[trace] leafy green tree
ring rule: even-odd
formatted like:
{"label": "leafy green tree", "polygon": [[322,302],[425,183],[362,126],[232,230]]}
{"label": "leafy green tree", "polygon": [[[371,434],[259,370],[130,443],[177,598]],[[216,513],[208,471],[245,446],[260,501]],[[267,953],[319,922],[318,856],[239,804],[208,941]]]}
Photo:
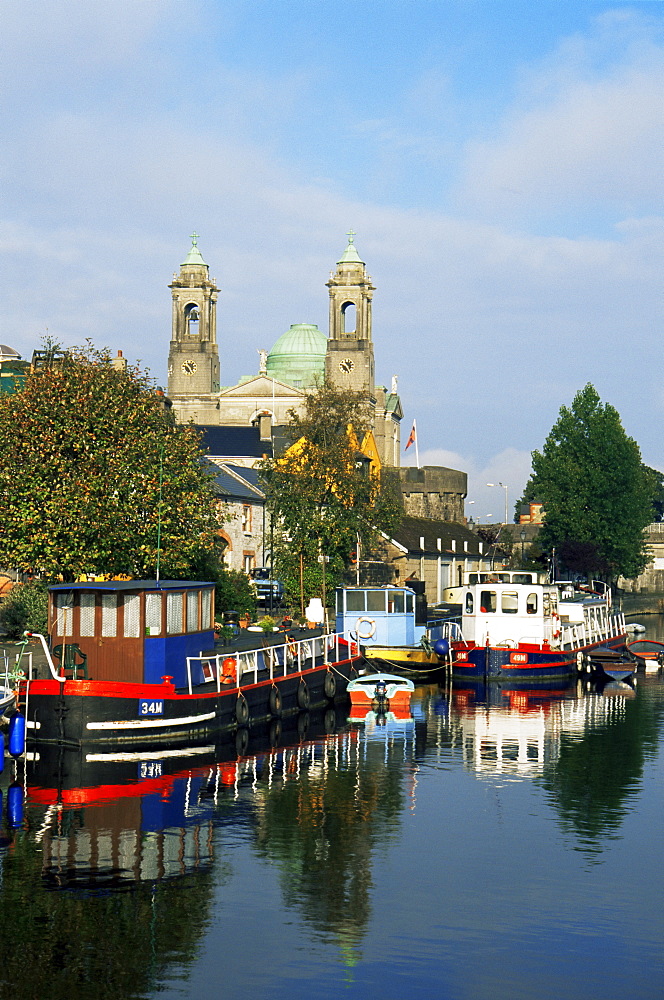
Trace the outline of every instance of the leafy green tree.
{"label": "leafy green tree", "polygon": [[524,492],[523,502],[534,501],[544,503],[545,518],[539,538],[543,549],[551,554],[556,549],[556,562],[570,570],[611,580],[620,575],[635,577],[647,563],[643,530],[652,519],[656,486],[652,472],[643,465],[637,443],[624,432],[618,412],[609,404],[603,404],[593,385],[587,384],[575,397],[571,408],[561,407],[559,418],[549,434],[542,450],[532,453],[532,474]]}
{"label": "leafy green tree", "polygon": [[0,606],[0,632],[4,632],[8,637],[16,639],[20,638],[25,630],[29,630],[43,633],[47,632],[47,612],[48,598],[46,586],[40,580],[14,585],[9,595],[5,598]]}
{"label": "leafy green tree", "polygon": [[0,564],[70,581],[86,573],[153,577],[159,565],[161,577],[187,575],[214,547],[219,515],[197,435],[193,428],[177,426],[147,376],[136,367],[118,371],[106,354],[88,346],[74,357],[61,355],[56,364],[45,363],[28,376],[23,392],[0,398],[0,499],[3,523],[0,538]]}
{"label": "leafy green tree", "polygon": [[363,394],[340,390],[327,380],[307,395],[302,415],[290,410],[287,436],[292,445],[282,455],[263,462],[262,471],[268,507],[273,520],[273,563],[276,574],[285,582],[287,599],[294,604],[300,604],[300,586],[302,581],[305,602],[312,596],[321,595],[324,584],[327,597],[346,574],[359,535],[361,552],[370,548],[379,530],[391,530],[399,523],[403,512],[399,486],[386,474],[374,475],[360,449],[368,429],[366,400]]}

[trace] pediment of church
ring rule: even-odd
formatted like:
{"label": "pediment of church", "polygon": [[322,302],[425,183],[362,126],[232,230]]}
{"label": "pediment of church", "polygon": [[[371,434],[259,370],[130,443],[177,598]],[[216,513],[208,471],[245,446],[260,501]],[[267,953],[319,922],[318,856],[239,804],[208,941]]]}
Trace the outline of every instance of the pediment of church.
{"label": "pediment of church", "polygon": [[304,398],[305,394],[302,390],[260,373],[259,375],[221,391],[220,398],[256,397],[279,398],[285,397],[292,398]]}

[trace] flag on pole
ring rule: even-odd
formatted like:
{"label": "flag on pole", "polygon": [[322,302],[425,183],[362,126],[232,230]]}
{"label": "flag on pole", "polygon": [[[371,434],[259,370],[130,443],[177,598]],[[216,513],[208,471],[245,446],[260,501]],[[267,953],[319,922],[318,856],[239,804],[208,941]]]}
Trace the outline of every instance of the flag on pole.
{"label": "flag on pole", "polygon": [[416,443],[416,423],[414,420],[410,435],[407,442],[405,446],[406,451],[412,445]]}

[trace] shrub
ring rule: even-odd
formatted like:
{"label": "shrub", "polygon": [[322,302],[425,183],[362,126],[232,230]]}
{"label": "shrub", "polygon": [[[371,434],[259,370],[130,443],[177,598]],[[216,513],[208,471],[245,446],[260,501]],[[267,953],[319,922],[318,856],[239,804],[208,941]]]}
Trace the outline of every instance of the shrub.
{"label": "shrub", "polygon": [[0,606],[0,628],[9,638],[20,639],[25,630],[46,633],[47,627],[47,615],[48,597],[46,585],[40,581],[34,581],[15,585],[9,595]]}

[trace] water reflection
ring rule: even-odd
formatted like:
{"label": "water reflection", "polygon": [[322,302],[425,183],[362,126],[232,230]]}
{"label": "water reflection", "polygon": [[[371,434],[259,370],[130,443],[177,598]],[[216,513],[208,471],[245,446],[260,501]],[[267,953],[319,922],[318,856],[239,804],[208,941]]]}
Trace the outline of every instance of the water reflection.
{"label": "water reflection", "polygon": [[[26,798],[23,820],[12,830],[5,819],[2,843],[2,904],[0,908],[0,985],[15,997],[135,997],[148,995],[195,966],[219,905],[219,890],[237,878],[246,851],[263,872],[276,872],[281,906],[277,919],[288,923],[287,913],[305,923],[313,941],[335,945],[339,959],[350,971],[359,964],[371,924],[380,920],[374,902],[385,856],[403,837],[403,818],[415,809],[421,776],[455,769],[480,785],[529,782],[548,803],[563,834],[592,861],[618,833],[641,782],[645,760],[657,752],[664,702],[661,680],[637,683],[639,697],[629,685],[581,686],[520,690],[430,686],[417,689],[410,718],[368,717],[348,723],[345,710],[307,715],[243,735],[235,742],[202,748],[192,758],[158,756],[145,760],[87,760],[72,751],[54,751],[27,765],[21,780]],[[463,823],[463,802],[454,800],[449,786],[440,787],[440,813]],[[469,826],[464,850],[483,852]],[[257,930],[275,915],[256,913]]]}

